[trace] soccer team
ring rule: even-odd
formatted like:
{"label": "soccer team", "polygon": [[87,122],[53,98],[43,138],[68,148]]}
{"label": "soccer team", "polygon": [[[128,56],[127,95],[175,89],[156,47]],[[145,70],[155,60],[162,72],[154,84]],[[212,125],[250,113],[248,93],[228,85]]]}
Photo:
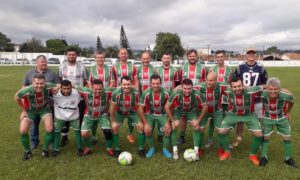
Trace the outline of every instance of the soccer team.
{"label": "soccer team", "polygon": [[[15,94],[15,99],[21,109],[20,126],[21,142],[24,148],[23,161],[32,158],[32,150],[38,147],[39,141],[39,126],[41,119],[44,123],[45,131],[42,156],[49,157],[49,146],[52,146],[52,156],[58,156],[61,148],[68,142],[68,132],[70,126],[74,129],[78,156],[84,156],[90,154],[97,141],[97,130],[98,124],[104,133],[107,155],[118,157],[121,152],[119,144],[119,130],[124,121],[127,120],[128,128],[127,140],[133,144],[135,140],[133,133],[135,126],[138,132],[138,154],[142,157],[151,158],[156,151],[153,134],[157,123],[158,142],[163,144],[162,153],[166,158],[179,159],[178,145],[185,143],[185,135],[187,124],[191,124],[194,149],[197,155],[197,160],[204,156],[205,152],[204,147],[209,148],[213,143],[213,132],[217,132],[217,153],[221,162],[231,157],[230,149],[239,145],[242,141],[243,128],[245,123],[253,135],[253,140],[248,158],[255,165],[265,166],[269,158],[267,154],[270,136],[276,125],[277,131],[283,137],[284,153],[284,163],[296,168],[297,166],[291,155],[291,130],[290,126],[291,112],[295,97],[286,89],[282,89],[279,78],[269,78],[266,69],[256,61],[257,56],[254,48],[246,49],[246,62],[240,64],[234,72],[224,64],[225,51],[216,51],[216,65],[211,68],[207,68],[197,61],[197,51],[193,49],[187,52],[188,61],[178,69],[171,65],[171,54],[165,52],[161,58],[163,65],[155,69],[150,63],[151,57],[147,51],[141,54],[142,65],[137,68],[129,62],[127,49],[121,48],[118,55],[120,60],[110,68],[104,64],[105,54],[101,52],[96,52],[96,65],[91,68],[88,76],[85,67],[77,59],[76,49],[68,49],[67,54],[67,60],[60,65],[58,76],[47,67],[47,58],[42,55],[37,57],[37,66],[25,75],[21,89]],[[230,130],[235,128],[237,136],[234,142],[230,144],[229,135]],[[204,133],[208,123],[208,143],[204,145]],[[148,150],[143,149],[145,141],[148,146]],[[258,152],[261,147],[261,159],[258,158]],[[31,134],[31,148],[30,145],[29,130]],[[171,143],[173,151],[168,151]],[[179,128],[179,137],[176,135]]]}

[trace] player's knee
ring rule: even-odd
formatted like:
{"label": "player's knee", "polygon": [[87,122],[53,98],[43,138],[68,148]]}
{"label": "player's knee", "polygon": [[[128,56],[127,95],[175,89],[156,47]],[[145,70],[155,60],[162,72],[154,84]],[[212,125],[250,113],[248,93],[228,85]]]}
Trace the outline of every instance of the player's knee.
{"label": "player's knee", "polygon": [[291,136],[283,135],[283,140],[286,141],[291,141]]}
{"label": "player's knee", "polygon": [[256,137],[263,137],[263,135],[262,131],[253,131],[253,135]]}
{"label": "player's knee", "polygon": [[89,137],[89,131],[81,131],[81,135],[84,139],[85,138]]}
{"label": "player's knee", "polygon": [[112,138],[112,133],[111,129],[103,129],[103,132],[106,140],[111,140]]}

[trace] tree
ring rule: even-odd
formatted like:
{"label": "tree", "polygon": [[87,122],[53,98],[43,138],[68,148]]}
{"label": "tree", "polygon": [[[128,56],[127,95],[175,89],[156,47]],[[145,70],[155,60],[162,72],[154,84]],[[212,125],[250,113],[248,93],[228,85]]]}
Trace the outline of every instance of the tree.
{"label": "tree", "polygon": [[102,51],[100,52],[104,51],[104,49],[102,45],[102,43],[99,36],[97,36],[96,50],[98,51]]}
{"label": "tree", "polygon": [[32,39],[28,40],[20,45],[20,50],[18,51],[23,52],[46,52],[46,48],[43,45],[41,40],[37,39],[34,36]]}
{"label": "tree", "polygon": [[81,55],[87,57],[92,57],[93,56],[95,52],[95,48],[91,46],[87,48],[82,48],[82,50]]}
{"label": "tree", "polygon": [[6,35],[0,32],[0,51],[7,51],[5,52],[10,51],[14,51],[14,44],[10,42],[12,41],[8,38],[7,37]]}
{"label": "tree", "polygon": [[129,42],[126,35],[124,30],[123,25],[121,25],[120,38],[120,48],[124,48],[127,49],[128,53],[130,58],[132,58],[132,56],[133,54],[129,44]]}
{"label": "tree", "polygon": [[62,39],[50,39],[46,41],[46,45],[48,52],[50,52],[54,54],[59,55],[57,54],[61,55],[65,53],[67,46],[68,48],[68,42],[67,44],[66,40]]}
{"label": "tree", "polygon": [[157,54],[158,59],[162,59],[161,58],[164,52],[167,52],[172,53],[173,58],[174,57],[177,56],[182,57],[184,53],[184,50],[181,44],[181,42],[180,38],[176,32],[175,34],[168,32],[160,32],[156,34],[156,45],[154,48],[154,53]]}
{"label": "tree", "polygon": [[117,58],[118,56],[118,46],[116,45],[112,45],[114,46],[107,46],[105,50],[106,57],[113,58]]}
{"label": "tree", "polygon": [[278,54],[280,51],[277,46],[272,46],[268,48],[267,48],[266,52],[268,53],[266,54]]}

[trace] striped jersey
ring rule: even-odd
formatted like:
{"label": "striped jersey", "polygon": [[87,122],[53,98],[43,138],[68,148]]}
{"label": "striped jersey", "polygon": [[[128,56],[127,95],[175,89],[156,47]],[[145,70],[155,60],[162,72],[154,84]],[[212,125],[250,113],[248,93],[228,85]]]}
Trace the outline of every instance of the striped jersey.
{"label": "striped jersey", "polygon": [[217,65],[213,67],[209,70],[217,74],[217,82],[223,82],[230,83],[231,79],[232,79],[233,73],[232,69],[228,66],[226,66],[223,68],[218,67],[218,65]]}
{"label": "striped jersey", "polygon": [[169,67],[171,68],[166,69],[162,66],[156,69],[157,76],[158,74],[162,79],[162,87],[164,87],[170,94],[176,86],[176,82],[179,81],[178,72],[176,68],[171,66]]}
{"label": "striped jersey", "polygon": [[89,83],[90,81],[93,85],[93,81],[96,79],[102,80],[101,81],[103,82],[104,88],[107,88],[109,85],[111,78],[111,68],[106,65],[105,64],[103,68],[99,68],[96,64],[95,66],[91,67],[89,77]]}
{"label": "striped jersey", "polygon": [[134,78],[137,77],[137,69],[131,62],[127,62],[127,64],[120,64],[118,61],[116,64],[112,66],[112,70],[111,81],[114,85],[114,87],[117,87],[121,85],[121,77],[123,76],[127,76],[131,77],[132,81],[132,85],[133,84],[138,82],[134,82]]}
{"label": "striped jersey", "polygon": [[272,120],[279,120],[285,118],[286,118],[287,114],[288,105],[289,103],[293,103],[295,101],[295,97],[291,94],[283,91],[281,90],[279,93],[279,97],[276,99],[271,99],[268,97],[268,93],[267,91],[263,91],[262,93],[263,111],[263,117]]}
{"label": "striped jersey", "polygon": [[150,85],[150,78],[154,73],[155,75],[155,70],[153,66],[151,64],[147,67],[143,67],[142,65],[137,68],[137,76],[139,81],[140,87],[139,85],[140,89],[140,92],[142,92],[146,90]]}
{"label": "striped jersey", "polygon": [[167,91],[163,88],[162,87],[159,93],[154,93],[152,90],[152,88],[148,88],[147,90],[143,92],[141,97],[140,100],[140,105],[144,106],[144,113],[147,114],[157,115],[157,116],[166,114],[164,107],[169,98],[169,95]]}
{"label": "striped jersey", "polygon": [[112,95],[112,102],[116,104],[116,111],[121,114],[124,115],[129,115],[137,111],[137,108],[139,104],[139,93],[132,88],[129,95],[125,95],[122,88],[119,88],[115,90]]}
{"label": "striped jersey", "polygon": [[199,90],[201,81],[202,82],[205,82],[206,78],[206,68],[198,62],[196,64],[192,65],[188,63],[186,63],[180,68],[179,73],[179,79],[182,84],[182,81],[187,78],[193,81],[193,85],[194,89],[195,89]]}

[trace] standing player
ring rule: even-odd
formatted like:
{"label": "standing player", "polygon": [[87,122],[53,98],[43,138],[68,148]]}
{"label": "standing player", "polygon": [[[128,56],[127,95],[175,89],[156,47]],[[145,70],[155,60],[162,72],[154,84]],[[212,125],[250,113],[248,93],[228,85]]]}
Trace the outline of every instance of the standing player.
{"label": "standing player", "polygon": [[[217,74],[217,82],[226,83],[228,83],[229,84],[232,78],[233,73],[231,68],[224,63],[225,57],[225,51],[223,50],[218,50],[217,52],[216,50],[215,56],[217,64],[209,70],[213,72],[216,74]],[[208,143],[204,146],[207,148],[209,148],[213,143],[212,139],[213,137],[214,127],[216,127],[213,120],[210,120],[208,132]],[[226,111],[227,113],[228,106],[227,97],[225,96],[223,96],[222,101],[222,106],[224,114]]]}
{"label": "standing player", "polygon": [[[185,116],[188,122],[190,122],[193,128],[193,133],[194,149],[197,153],[197,159],[204,153],[199,151],[199,147],[201,147],[202,140],[201,133],[203,124],[206,124],[205,120],[202,120],[207,112],[207,106],[203,97],[197,91],[193,89],[193,82],[189,79],[184,79],[182,82],[182,90],[178,90],[173,92],[171,96],[165,106],[166,113],[167,113],[171,121],[172,125],[172,130],[171,139],[173,147],[173,159],[178,159],[179,157],[178,153],[177,140],[177,130],[181,122],[182,116]],[[202,109],[201,114],[199,117],[199,109]]]}
{"label": "standing player", "polygon": [[111,101],[109,109],[111,120],[111,125],[113,133],[114,154],[117,158],[120,153],[119,142],[119,131],[120,125],[122,125],[125,117],[132,127],[136,126],[138,130],[138,143],[139,155],[144,158],[145,154],[144,147],[144,142],[145,136],[143,132],[143,125],[140,121],[137,113],[137,109],[139,104],[139,93],[132,87],[131,83],[132,79],[128,76],[123,76],[121,79],[121,88],[119,88],[113,92]]}
{"label": "standing player", "polygon": [[60,150],[61,131],[64,126],[65,126],[66,122],[69,122],[72,128],[74,129],[77,148],[77,155],[80,156],[82,155],[82,146],[80,133],[79,120],[79,110],[78,105],[81,99],[79,93],[74,89],[72,89],[72,85],[70,81],[68,80],[63,80],[61,83],[61,89],[57,93],[53,95],[54,103],[55,118],[54,119],[54,140],[53,155],[54,157],[58,155]]}
{"label": "standing player", "polygon": [[263,88],[259,86],[256,86],[245,89],[241,80],[237,78],[233,78],[231,82],[231,89],[227,90],[229,105],[228,112],[223,121],[219,130],[220,137],[222,147],[224,148],[225,152],[221,155],[220,160],[224,160],[228,159],[231,155],[229,145],[229,137],[228,139],[230,129],[234,128],[234,124],[241,122],[245,123],[254,136],[250,151],[249,158],[254,165],[259,165],[259,161],[257,157],[257,153],[262,143],[262,129],[259,121],[256,114],[254,112],[254,101],[257,96],[260,96]]}
{"label": "standing player", "polygon": [[[92,67],[91,67],[90,71],[89,80],[89,86],[91,89],[94,81],[94,80],[98,79],[102,81],[103,83],[104,88],[108,88],[110,84],[111,74],[111,68],[104,64],[105,58],[105,53],[103,52],[96,52],[96,65]],[[97,125],[96,125],[92,127],[92,143],[95,145],[97,142],[97,135],[96,137],[97,129]]]}
{"label": "standing player", "polygon": [[[186,63],[180,68],[179,73],[179,81],[181,82],[185,79],[187,78],[191,80],[192,80],[194,89],[199,90],[201,81],[202,82],[205,82],[206,76],[206,68],[198,62],[197,57],[198,59],[198,55],[196,50],[194,49],[192,49],[187,52],[187,54],[188,62]],[[185,133],[187,126],[186,120],[184,119],[182,119],[182,121],[180,129],[180,137],[178,141],[178,143],[179,145],[184,143],[185,142],[184,137],[185,139]]]}
{"label": "standing player", "polygon": [[[119,51],[118,55],[119,57],[119,62],[118,62],[112,67],[111,86],[112,87],[117,87],[121,86],[121,78],[124,76],[129,76],[131,79],[132,80],[131,85],[132,86],[138,91],[139,89],[139,85],[137,75],[137,69],[132,63],[128,62],[128,53],[127,49],[123,48],[122,47]],[[134,127],[129,124],[133,124],[129,121],[128,120],[129,132],[127,138],[130,143],[133,144],[134,142],[134,138],[133,133]]]}
{"label": "standing player", "polygon": [[79,87],[77,89],[81,95],[84,97],[86,105],[85,108],[83,121],[81,129],[81,134],[83,141],[84,148],[83,151],[83,155],[87,155],[91,153],[92,143],[91,145],[90,132],[93,127],[97,127],[98,123],[101,127],[106,140],[107,153],[111,156],[113,156],[112,141],[112,135],[110,123],[108,113],[108,106],[111,98],[112,92],[114,88],[104,88],[103,82],[98,79],[93,81],[92,89],[85,88]]}
{"label": "standing player", "polygon": [[[59,78],[62,80],[67,80],[71,81],[73,87],[77,87],[79,86],[84,87],[87,83],[86,78],[87,80],[87,75],[86,70],[83,64],[82,63],[77,61],[77,52],[75,48],[69,48],[66,53],[67,59],[64,63],[60,65],[59,70]],[[62,131],[62,137],[61,146],[63,147],[67,142],[68,141],[69,123],[66,123],[66,127]],[[79,104],[80,118],[79,116],[80,123],[81,125],[83,118],[83,114],[84,106],[85,104],[83,99]]]}
{"label": "standing player", "polygon": [[[248,48],[245,55],[246,59],[245,63],[239,65],[235,71],[233,77],[237,77],[242,80],[244,86],[257,86],[266,84],[268,77],[267,71],[263,65],[257,62],[256,63],[257,56],[255,48]],[[244,124],[242,123],[238,123],[236,129],[237,136],[235,141],[231,144],[235,147],[237,147],[240,143],[242,139],[242,136]],[[259,98],[255,100],[255,112],[258,118],[261,120],[262,116],[262,104],[260,99]]]}
{"label": "standing player", "polygon": [[172,154],[168,151],[168,147],[170,142],[170,136],[171,128],[169,120],[165,112],[164,107],[167,101],[168,101],[169,95],[164,88],[161,87],[161,77],[157,75],[152,75],[150,79],[151,87],[144,91],[140,100],[140,103],[138,108],[138,112],[142,121],[144,126],[144,130],[149,148],[149,150],[146,154],[146,158],[151,158],[155,152],[153,137],[153,132],[156,122],[159,127],[161,127],[160,131],[164,132],[163,143],[163,147],[162,154],[168,158],[172,158]]}
{"label": "standing player", "polygon": [[267,91],[262,92],[263,110],[263,115],[262,124],[264,131],[264,140],[262,146],[262,157],[260,161],[260,166],[264,166],[267,164],[268,158],[267,152],[269,144],[269,140],[271,135],[273,131],[273,126],[276,126],[278,134],[282,135],[284,143],[283,142],[285,158],[284,162],[290,166],[297,168],[295,161],[291,157],[292,152],[291,141],[291,130],[290,123],[291,115],[290,113],[294,104],[295,97],[291,93],[281,89],[280,80],[277,78],[270,78],[267,82]]}
{"label": "standing player", "polygon": [[50,92],[52,90],[57,91],[53,89],[55,88],[55,84],[49,83],[46,84],[44,75],[40,74],[35,74],[32,81],[32,85],[27,87],[23,88],[16,93],[15,99],[22,111],[20,117],[20,127],[21,141],[25,151],[23,156],[23,160],[28,160],[32,155],[30,148],[28,131],[31,125],[36,119],[40,119],[44,121],[45,129],[44,143],[43,147],[42,156],[45,157],[49,157],[49,144],[52,140],[53,132],[53,120],[50,108],[47,106],[49,98]]}
{"label": "standing player", "polygon": [[[38,55],[36,59],[36,68],[34,68],[28,71],[25,76],[22,83],[22,88],[23,88],[27,86],[32,85],[32,81],[35,74],[43,74],[45,77],[45,81],[48,82],[58,84],[60,83],[60,81],[56,73],[55,73],[50,69],[48,67],[47,60],[46,56],[42,55]],[[32,146],[31,149],[36,149],[38,146],[40,140],[39,139],[39,129],[40,119],[37,119],[33,121],[31,128],[30,137],[31,135],[31,142]],[[48,100],[50,100],[49,104],[53,104],[51,99]],[[52,105],[51,108],[52,109],[53,109]]]}

